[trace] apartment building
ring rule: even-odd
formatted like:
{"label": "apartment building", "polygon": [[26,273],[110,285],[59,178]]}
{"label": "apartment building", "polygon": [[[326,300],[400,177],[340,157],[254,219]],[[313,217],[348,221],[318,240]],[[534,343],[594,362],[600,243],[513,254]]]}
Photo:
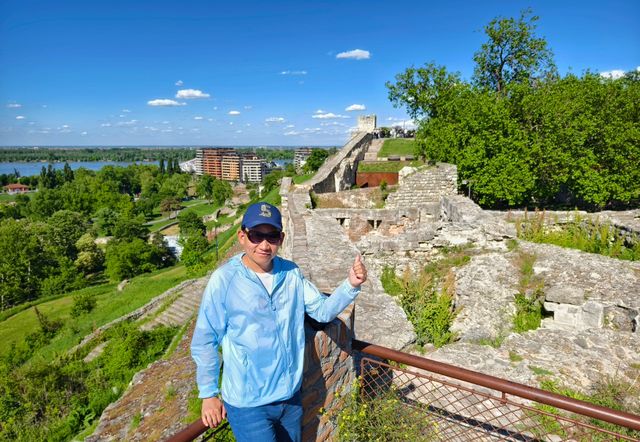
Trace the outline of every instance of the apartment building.
{"label": "apartment building", "polygon": [[311,154],[314,148],[308,147],[302,147],[300,148],[296,148],[294,154],[294,165],[296,170],[300,170],[304,165]]}
{"label": "apartment building", "polygon": [[255,155],[249,155],[242,156],[241,173],[241,177],[243,182],[261,182],[266,174],[266,169],[267,167],[265,161]]}
{"label": "apartment building", "polygon": [[226,181],[251,182],[261,182],[266,174],[267,166],[264,160],[253,154],[241,155],[233,148],[201,148],[196,150],[195,168],[196,174],[200,175],[207,174]]}
{"label": "apartment building", "polygon": [[215,177],[219,179],[223,179],[222,161],[225,156],[237,155],[235,149],[231,148],[201,148],[196,150],[196,174],[200,175],[207,174]]}

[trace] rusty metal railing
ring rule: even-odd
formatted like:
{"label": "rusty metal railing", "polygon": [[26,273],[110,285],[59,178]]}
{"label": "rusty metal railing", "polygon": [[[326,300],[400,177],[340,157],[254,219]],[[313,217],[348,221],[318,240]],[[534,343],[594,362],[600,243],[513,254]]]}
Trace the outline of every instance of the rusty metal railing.
{"label": "rusty metal railing", "polygon": [[[358,411],[365,410],[372,419],[367,424],[370,440],[378,438],[389,440],[409,440],[471,441],[480,440],[547,441],[637,441],[640,436],[640,416],[610,409],[502,379],[360,341],[354,339],[353,348],[365,354],[408,366],[400,366],[367,357],[362,358],[360,366],[359,404],[348,404]],[[398,439],[392,435],[402,435]]]}
{"label": "rusty metal railing", "polygon": [[[640,416],[596,405],[532,387],[354,339],[351,346],[362,356],[360,370],[359,403],[350,405],[347,399],[345,406],[356,406],[368,416],[369,436],[363,436],[363,440],[406,441],[477,441],[505,440],[533,442],[556,441],[640,441]],[[183,430],[165,441],[169,442],[190,442],[209,429],[198,419]]]}

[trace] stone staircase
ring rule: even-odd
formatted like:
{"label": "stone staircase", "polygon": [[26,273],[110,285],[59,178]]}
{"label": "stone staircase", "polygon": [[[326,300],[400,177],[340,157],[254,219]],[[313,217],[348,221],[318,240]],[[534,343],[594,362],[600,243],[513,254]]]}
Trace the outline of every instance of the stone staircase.
{"label": "stone staircase", "polygon": [[[181,326],[185,324],[196,314],[199,307],[203,292],[209,279],[208,277],[204,277],[197,280],[193,283],[179,292],[172,303],[149,321],[144,323],[141,327],[142,330],[149,330],[159,326]],[[151,311],[148,316],[152,316],[155,314]]]}
{"label": "stone staircase", "polygon": [[378,160],[377,156],[379,151],[382,147],[384,143],[385,139],[373,139],[364,157],[364,161],[376,161]]}
{"label": "stone staircase", "polygon": [[430,202],[438,202],[442,196],[453,195],[457,195],[457,169],[455,165],[443,164],[440,163],[435,166],[430,167],[413,172],[406,175],[400,174],[399,181],[399,188],[397,192],[390,194],[386,201],[386,207],[391,208],[414,207],[420,204]]}

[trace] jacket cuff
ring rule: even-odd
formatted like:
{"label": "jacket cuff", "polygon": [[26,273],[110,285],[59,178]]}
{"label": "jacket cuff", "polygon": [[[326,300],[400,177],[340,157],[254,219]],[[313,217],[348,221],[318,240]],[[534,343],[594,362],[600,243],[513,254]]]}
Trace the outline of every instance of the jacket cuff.
{"label": "jacket cuff", "polygon": [[219,397],[220,393],[219,389],[217,388],[200,388],[198,397],[201,399],[209,398],[214,397]]}

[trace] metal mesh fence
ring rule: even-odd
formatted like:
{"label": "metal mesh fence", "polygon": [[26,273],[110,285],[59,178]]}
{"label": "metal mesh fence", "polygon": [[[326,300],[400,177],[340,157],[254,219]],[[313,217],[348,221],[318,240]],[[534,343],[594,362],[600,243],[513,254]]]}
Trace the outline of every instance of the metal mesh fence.
{"label": "metal mesh fence", "polygon": [[557,442],[564,441],[639,441],[640,432],[564,411],[475,385],[453,380],[440,375],[419,372],[367,358],[362,358],[360,382],[353,394],[345,399],[340,425],[341,440],[395,441],[492,441],[496,440]]}

